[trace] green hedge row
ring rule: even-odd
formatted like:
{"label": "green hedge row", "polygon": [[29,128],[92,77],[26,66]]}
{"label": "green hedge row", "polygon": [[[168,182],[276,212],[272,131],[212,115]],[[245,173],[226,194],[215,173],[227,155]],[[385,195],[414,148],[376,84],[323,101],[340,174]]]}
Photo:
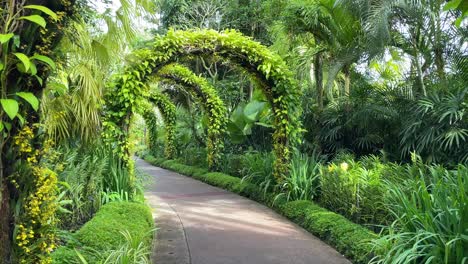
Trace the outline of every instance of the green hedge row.
{"label": "green hedge row", "polygon": [[158,159],[148,155],[143,158],[151,164],[187,175],[207,183],[230,191],[267,205],[301,226],[313,234],[319,237],[355,263],[368,263],[372,256],[372,247],[369,242],[373,239],[377,238],[377,234],[360,225],[354,223],[342,216],[327,210],[317,205],[311,201],[298,201],[288,202],[278,199],[275,200],[276,194],[270,193],[265,193],[262,189],[255,185],[241,180],[240,178],[216,172],[209,172],[205,169],[199,168],[178,163],[176,160],[170,160]]}
{"label": "green hedge row", "polygon": [[151,212],[149,207],[143,204],[131,202],[112,202],[105,205],[97,212],[95,216],[70,237],[67,245],[60,247],[52,253],[53,263],[59,264],[72,263],[80,263],[76,251],[79,251],[84,256],[88,263],[97,263],[101,257],[105,257],[106,251],[118,249],[126,240],[121,232],[127,230],[131,236],[137,240],[147,241],[149,246],[152,242],[152,237],[151,233],[154,228],[154,223]]}

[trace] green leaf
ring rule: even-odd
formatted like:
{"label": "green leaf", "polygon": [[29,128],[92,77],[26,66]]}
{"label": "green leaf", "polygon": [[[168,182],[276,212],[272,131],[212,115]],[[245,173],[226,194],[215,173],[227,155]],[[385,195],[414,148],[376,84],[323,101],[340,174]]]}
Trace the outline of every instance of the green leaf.
{"label": "green leaf", "polygon": [[18,113],[16,116],[19,120],[21,126],[23,126],[25,122],[25,119],[22,117],[23,116]]}
{"label": "green leaf", "polygon": [[30,68],[30,73],[33,77],[34,76],[37,74],[37,69],[35,64],[33,63],[31,63]]}
{"label": "green leaf", "polygon": [[443,8],[444,11],[452,10],[457,9],[460,4],[461,4],[462,0],[453,0],[448,2],[447,3]]}
{"label": "green leaf", "polygon": [[9,131],[10,131],[12,127],[11,123],[7,122],[3,122],[4,125],[8,132]]}
{"label": "green leaf", "polygon": [[247,104],[244,109],[244,114],[247,119],[252,122],[257,120],[259,116],[263,110],[266,104],[265,102],[255,101],[257,100],[253,100]]}
{"label": "green leaf", "polygon": [[57,20],[58,19],[57,14],[48,8],[44,6],[38,5],[26,5],[28,6],[24,6],[24,8],[29,9],[33,9],[41,11],[46,14],[53,18],[55,20]]}
{"label": "green leaf", "polygon": [[23,64],[25,68],[25,71],[28,71],[31,65],[31,61],[30,60],[25,54],[21,53],[13,53]]}
{"label": "green leaf", "polygon": [[7,34],[0,34],[0,43],[3,44],[9,41],[14,35],[13,33],[9,33]]}
{"label": "green leaf", "polygon": [[38,60],[45,63],[51,67],[53,69],[57,68],[56,67],[56,65],[52,59],[46,56],[41,55],[37,54],[36,54],[30,58],[33,59]]}
{"label": "green leaf", "polygon": [[46,22],[44,18],[38,15],[31,15],[29,16],[25,16],[18,18],[20,19],[27,20],[35,23],[44,28],[46,27]]}
{"label": "green leaf", "polygon": [[37,97],[33,94],[29,92],[17,92],[16,95],[20,97],[29,103],[35,111],[37,111],[39,106],[39,101]]}
{"label": "green leaf", "polygon": [[19,48],[20,44],[20,36],[16,35],[13,37],[13,45],[17,48]]}
{"label": "green leaf", "polygon": [[18,112],[19,108],[18,102],[16,100],[10,99],[1,99],[0,102],[2,106],[2,107],[11,120],[13,120],[16,116]]}
{"label": "green leaf", "polygon": [[4,65],[1,61],[0,63],[0,70],[1,72],[4,68]]}

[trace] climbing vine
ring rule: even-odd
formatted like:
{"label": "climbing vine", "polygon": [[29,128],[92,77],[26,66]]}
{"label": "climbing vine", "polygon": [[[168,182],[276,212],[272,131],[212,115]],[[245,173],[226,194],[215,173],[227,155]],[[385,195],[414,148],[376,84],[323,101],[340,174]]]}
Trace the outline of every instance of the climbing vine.
{"label": "climbing vine", "polygon": [[[166,131],[165,137],[165,157],[168,159],[173,159],[175,152],[175,146],[174,142],[175,136],[176,109],[175,105],[171,102],[169,97],[161,93],[151,92],[147,99],[154,105],[158,108],[161,113],[164,123]],[[154,148],[154,142],[156,142],[157,130],[155,113],[150,109],[146,108],[143,115],[147,126],[149,129],[149,147],[150,151],[156,151]]]}
{"label": "climbing vine", "polygon": [[[153,105],[149,104],[148,106],[141,114],[145,122],[147,129],[148,127],[147,144],[148,150],[150,151],[151,155],[156,156],[158,152],[157,146],[156,141],[157,143],[158,133],[158,128],[157,124],[158,120],[153,108]],[[167,145],[167,140],[166,142],[166,147]]]}
{"label": "climbing vine", "polygon": [[125,72],[117,78],[114,84],[115,89],[112,93],[109,109],[109,118],[105,125],[107,137],[118,139],[119,150],[124,156],[128,151],[125,132],[128,125],[127,116],[139,107],[139,102],[148,92],[145,84],[152,75],[157,74],[161,68],[181,58],[189,58],[195,55],[214,56],[225,58],[240,66],[261,84],[260,86],[270,103],[274,114],[274,125],[275,131],[273,137],[274,152],[276,157],[274,165],[274,174],[277,180],[281,181],[283,176],[288,173],[292,150],[295,145],[300,142],[301,126],[299,121],[300,107],[298,100],[300,91],[285,63],[281,58],[273,53],[267,48],[236,31],[231,30],[220,32],[209,30],[179,31],[170,30],[165,36],[158,37],[150,48],[140,50],[134,53],[134,62],[126,68]]}
{"label": "climbing vine", "polygon": [[205,78],[195,75],[190,69],[178,64],[170,64],[165,66],[158,71],[158,75],[163,81],[168,82],[168,81],[189,88],[187,89],[194,98],[198,100],[208,113],[208,125],[207,152],[208,154],[207,159],[209,167],[213,169],[216,169],[218,165],[224,145],[222,140],[225,129],[227,115],[227,111],[222,100],[218,96],[216,91]]}

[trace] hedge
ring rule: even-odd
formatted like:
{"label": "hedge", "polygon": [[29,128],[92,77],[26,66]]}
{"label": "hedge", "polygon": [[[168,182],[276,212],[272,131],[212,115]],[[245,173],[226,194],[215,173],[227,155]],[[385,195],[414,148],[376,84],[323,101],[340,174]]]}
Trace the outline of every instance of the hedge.
{"label": "hedge", "polygon": [[287,202],[284,200],[275,199],[276,194],[272,193],[265,193],[262,189],[255,185],[236,177],[217,172],[209,172],[205,169],[199,168],[178,163],[176,160],[167,160],[154,158],[150,155],[142,157],[150,164],[181,173],[215,186],[228,190],[264,204],[270,207],[335,248],[335,249],[355,263],[368,263],[373,256],[370,241],[377,238],[377,234],[362,226],[354,223],[342,216],[321,207],[311,201],[297,201]]}
{"label": "hedge", "polygon": [[125,241],[124,237],[121,232],[127,230],[133,238],[145,240],[150,244],[152,238],[151,233],[154,228],[154,223],[151,212],[149,207],[143,204],[131,202],[111,202],[101,207],[94,217],[73,234],[67,245],[58,248],[52,255],[53,263],[61,264],[64,263],[78,263],[77,255],[75,249],[81,253],[89,263],[96,263],[96,255],[103,254],[105,255],[106,251],[118,249]]}

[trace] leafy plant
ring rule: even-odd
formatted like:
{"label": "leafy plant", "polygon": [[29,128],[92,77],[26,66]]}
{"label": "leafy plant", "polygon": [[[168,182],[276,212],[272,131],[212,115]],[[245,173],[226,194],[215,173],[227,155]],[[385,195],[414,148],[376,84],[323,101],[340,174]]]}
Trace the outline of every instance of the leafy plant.
{"label": "leafy plant", "polygon": [[237,106],[233,111],[228,121],[227,126],[227,131],[229,135],[232,142],[237,144],[245,141],[248,136],[252,135],[252,130],[254,126],[261,126],[271,128],[271,112],[267,102],[252,100],[246,104],[242,104]]}
{"label": "leafy plant", "polygon": [[401,134],[401,154],[407,156],[414,151],[420,155],[428,162],[464,163],[468,162],[468,150],[466,146],[468,143],[468,124],[466,114],[468,110],[467,98],[468,89],[467,87],[454,92],[435,92],[426,97],[419,99],[411,109],[408,117],[403,123]]}
{"label": "leafy plant", "polygon": [[367,157],[360,161],[356,161],[351,155],[343,154],[336,157],[335,161],[326,166],[322,167],[320,175],[321,188],[319,201],[322,205],[331,210],[341,214],[358,223],[370,224],[374,229],[376,225],[386,224],[389,220],[389,213],[383,206],[383,196],[386,191],[383,182],[386,179],[395,181],[400,177],[399,173],[398,166],[391,164],[385,164],[377,157],[373,156]]}
{"label": "leafy plant", "polygon": [[286,201],[307,200],[312,200],[316,198],[319,188],[319,179],[321,166],[320,159],[317,155],[311,157],[297,152],[293,155],[290,173],[280,185],[281,193],[275,198],[278,199],[285,198]]}
{"label": "leafy plant", "polygon": [[274,157],[271,152],[258,152],[252,151],[244,154],[241,159],[241,163],[243,168],[241,171],[241,175],[243,176],[243,180],[247,181],[256,185],[263,189],[265,192],[270,191],[276,187],[275,180],[273,176],[273,165]]}
{"label": "leafy plant", "polygon": [[387,195],[385,197],[385,205],[396,220],[389,226],[384,228],[381,237],[373,242],[377,253],[372,263],[442,263],[446,264],[453,263],[466,263],[468,259],[466,253],[468,249],[468,225],[466,219],[468,212],[468,168],[461,165],[455,170],[448,170],[440,166],[425,166],[417,164],[407,166],[405,176],[406,180],[402,182],[386,182]]}

